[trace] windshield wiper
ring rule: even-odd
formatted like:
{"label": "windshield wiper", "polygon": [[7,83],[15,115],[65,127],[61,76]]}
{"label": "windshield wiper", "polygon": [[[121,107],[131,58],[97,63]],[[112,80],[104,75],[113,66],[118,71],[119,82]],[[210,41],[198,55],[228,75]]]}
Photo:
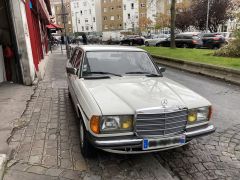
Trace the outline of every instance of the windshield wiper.
{"label": "windshield wiper", "polygon": [[115,76],[122,77],[122,75],[109,72],[104,72],[98,71],[100,72],[96,71],[93,71],[95,72],[87,72],[90,74],[105,74],[114,75]]}
{"label": "windshield wiper", "polygon": [[85,76],[84,79],[94,79],[92,80],[97,79],[109,79],[111,77],[107,76]]}
{"label": "windshield wiper", "polygon": [[139,71],[140,72],[127,72],[124,74],[146,74],[147,77],[161,77],[161,75],[159,74],[155,74],[147,72],[143,72]]}

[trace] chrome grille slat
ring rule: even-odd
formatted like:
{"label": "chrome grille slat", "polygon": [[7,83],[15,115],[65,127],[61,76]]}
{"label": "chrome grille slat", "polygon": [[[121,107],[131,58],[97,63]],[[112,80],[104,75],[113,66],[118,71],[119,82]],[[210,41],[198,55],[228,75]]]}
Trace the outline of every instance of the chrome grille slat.
{"label": "chrome grille slat", "polygon": [[159,129],[151,130],[152,129],[148,130],[138,130],[138,132],[152,131],[162,131],[166,130],[164,131],[171,130],[179,128],[185,127],[185,124],[184,126],[180,126],[172,128]]}
{"label": "chrome grille slat", "polygon": [[145,136],[143,137],[152,136],[166,136],[179,134],[185,131],[187,122],[187,110],[185,109],[183,110],[177,110],[175,111],[158,114],[151,114],[145,113],[147,114],[140,113],[142,114],[136,114],[136,116],[135,129],[138,136]]}
{"label": "chrome grille slat", "polygon": [[[180,123],[183,122],[181,123],[186,122],[188,121],[174,121],[176,122],[166,123],[165,124],[165,125],[176,124],[176,123]],[[158,123],[154,123],[156,124],[146,124],[150,126],[155,126],[164,125],[164,123],[160,124]],[[145,126],[147,125],[145,124],[141,125],[137,125],[138,127]]]}
{"label": "chrome grille slat", "polygon": [[[183,115],[170,117],[168,119],[171,119],[179,117],[185,117],[186,115],[185,114]],[[160,120],[164,119],[162,120],[166,119],[165,117],[163,118],[153,118],[151,119],[158,120],[159,119]],[[146,120],[152,120],[150,119],[141,119],[143,118],[137,120],[143,121]]]}

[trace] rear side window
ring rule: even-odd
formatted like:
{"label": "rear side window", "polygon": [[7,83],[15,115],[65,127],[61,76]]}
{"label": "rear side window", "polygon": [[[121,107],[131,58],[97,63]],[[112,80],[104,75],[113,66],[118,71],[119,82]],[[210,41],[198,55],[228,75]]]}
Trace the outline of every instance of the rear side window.
{"label": "rear side window", "polygon": [[175,39],[182,39],[182,35],[176,35]]}
{"label": "rear side window", "polygon": [[73,64],[73,67],[78,69],[80,65],[82,58],[82,52],[83,51],[79,50],[75,60]]}
{"label": "rear side window", "polygon": [[212,34],[204,34],[203,37],[214,37],[214,35]]}
{"label": "rear side window", "polygon": [[197,40],[201,39],[200,38],[199,36],[193,36],[192,39]]}
{"label": "rear side window", "polygon": [[78,54],[79,50],[80,49],[75,49],[69,62],[73,65],[76,58]]}
{"label": "rear side window", "polygon": [[184,35],[183,38],[184,39],[192,39],[192,36],[188,35]]}

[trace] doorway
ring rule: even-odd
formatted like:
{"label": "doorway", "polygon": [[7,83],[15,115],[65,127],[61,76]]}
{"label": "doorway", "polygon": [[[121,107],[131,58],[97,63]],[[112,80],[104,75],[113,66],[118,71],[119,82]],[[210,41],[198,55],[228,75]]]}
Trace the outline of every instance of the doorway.
{"label": "doorway", "polygon": [[15,38],[14,27],[12,21],[11,14],[9,6],[9,1],[7,0],[0,0],[0,52],[0,83],[6,81],[8,81],[18,83],[22,83],[21,69],[18,55],[17,44]]}

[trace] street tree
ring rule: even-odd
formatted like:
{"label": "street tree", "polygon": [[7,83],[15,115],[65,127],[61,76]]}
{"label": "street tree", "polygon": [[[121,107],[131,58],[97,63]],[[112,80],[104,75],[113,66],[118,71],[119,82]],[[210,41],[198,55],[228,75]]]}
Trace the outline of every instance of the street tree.
{"label": "street tree", "polygon": [[206,25],[207,15],[208,7],[207,9],[208,3],[208,1],[209,1],[210,6],[209,9],[209,23],[207,28],[211,31],[209,32],[217,32],[218,30],[219,25],[221,25],[225,23],[230,17],[230,12],[229,10],[232,6],[232,2],[228,0],[198,0],[192,0],[192,5],[191,7],[194,25],[197,29],[202,30],[206,30]]}
{"label": "street tree", "polygon": [[188,30],[191,25],[193,25],[192,11],[190,7],[191,6],[191,2],[189,1],[183,1],[181,2],[176,4],[176,28],[179,29],[184,32],[184,31]]}
{"label": "street tree", "polygon": [[151,19],[144,16],[145,17],[140,17],[139,20],[139,27],[141,32],[144,31],[146,31],[147,30],[150,25],[151,27],[152,21]]}
{"label": "street tree", "polygon": [[157,14],[156,21],[156,23],[155,28],[157,29],[161,29],[166,27],[170,27],[170,19],[171,19],[169,15],[168,14],[161,13]]}

